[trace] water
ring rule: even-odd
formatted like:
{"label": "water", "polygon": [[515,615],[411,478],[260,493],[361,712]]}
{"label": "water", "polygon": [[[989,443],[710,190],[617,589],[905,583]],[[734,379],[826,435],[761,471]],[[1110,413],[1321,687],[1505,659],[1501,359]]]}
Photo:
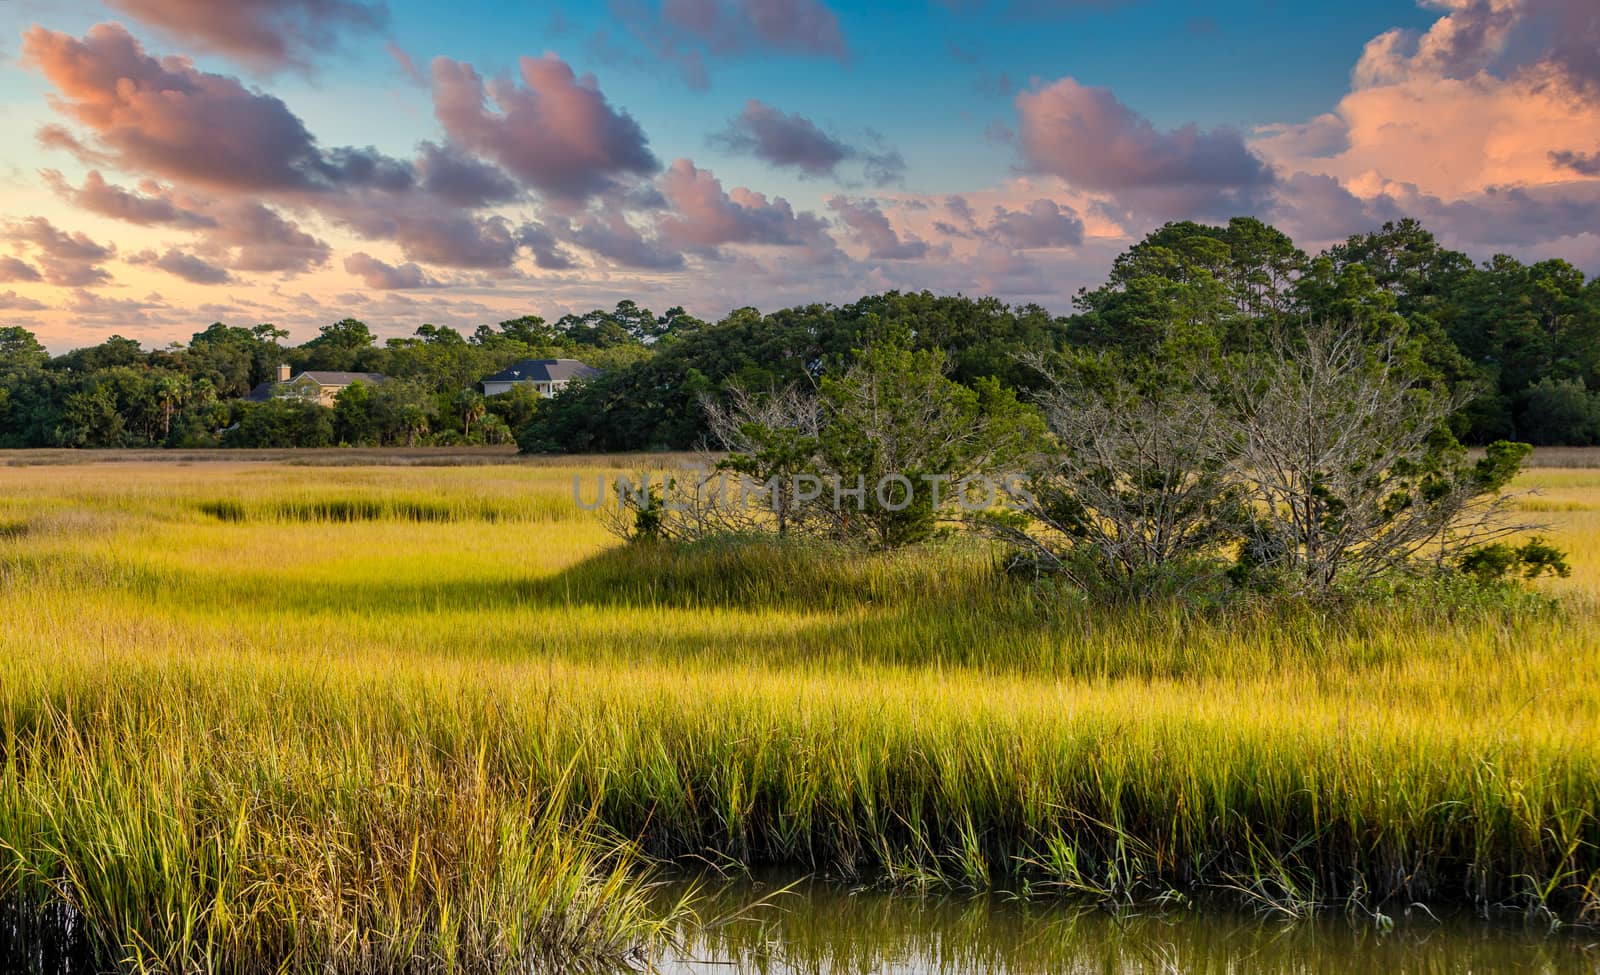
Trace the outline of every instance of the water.
{"label": "water", "polygon": [[[1420,911],[1395,918],[1393,930],[1384,933],[1371,918],[1289,922],[1223,910],[1146,909],[1117,915],[1080,905],[1017,901],[1003,897],[923,898],[807,881],[777,895],[775,885],[740,883],[702,889],[698,909],[707,921],[737,915],[704,931],[686,932],[683,948],[653,962],[648,971],[665,975],[999,975],[1321,975],[1473,975],[1477,973],[1534,973],[1600,975],[1600,931],[1575,928],[1557,932],[1505,918],[1490,921],[1472,917],[1435,919]],[[19,914],[0,910],[0,972],[33,975],[88,975],[104,969],[91,961],[81,930],[64,911],[20,922]],[[668,887],[663,900],[674,899],[683,889]]]}
{"label": "water", "polygon": [[[1462,975],[1466,973],[1600,973],[1600,930],[1556,931],[1506,918],[1490,921],[1475,917],[1435,919],[1418,910],[1394,918],[1393,929],[1385,933],[1373,919],[1334,918],[1294,922],[1223,910],[1150,909],[1118,915],[1080,905],[1025,903],[998,897],[926,899],[809,882],[738,919],[692,937],[680,952],[654,965],[662,975],[953,975],[961,973],[1134,975],[1140,973],[1295,975],[1366,973],[1389,975]],[[736,885],[710,893],[701,909],[704,916],[735,910],[772,892],[762,885]]]}

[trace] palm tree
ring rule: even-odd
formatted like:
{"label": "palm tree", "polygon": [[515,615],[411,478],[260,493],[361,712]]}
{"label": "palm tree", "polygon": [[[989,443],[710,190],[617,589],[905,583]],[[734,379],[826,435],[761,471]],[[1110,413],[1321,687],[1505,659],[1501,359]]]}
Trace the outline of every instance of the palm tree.
{"label": "palm tree", "polygon": [[187,381],[184,377],[171,374],[161,376],[157,381],[155,389],[163,419],[163,440],[170,436],[172,418],[184,399],[187,391]]}
{"label": "palm tree", "polygon": [[470,440],[472,424],[483,418],[487,411],[485,397],[474,390],[463,390],[457,397],[457,405],[463,419],[463,436],[464,440]]}

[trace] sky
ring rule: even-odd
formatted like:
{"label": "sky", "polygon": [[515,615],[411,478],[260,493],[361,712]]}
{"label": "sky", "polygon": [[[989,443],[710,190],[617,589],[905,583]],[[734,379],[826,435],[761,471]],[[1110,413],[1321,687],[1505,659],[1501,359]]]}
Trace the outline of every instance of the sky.
{"label": "sky", "polygon": [[659,312],[676,305],[710,320],[747,304],[767,310],[813,301],[845,302],[891,288],[986,294],[1067,314],[1077,289],[1101,282],[1114,256],[1165,221],[1257,216],[1285,230],[1308,252],[1408,215],[1474,257],[1563,258],[1600,274],[1600,5],[1593,0],[1359,0],[1332,5],[1268,0],[635,0],[0,0],[0,323],[29,327],[55,352],[122,334],[159,348],[215,322],[280,324],[299,342],[330,321],[357,316],[383,336],[408,335],[424,321],[464,329],[529,313],[553,318],[631,298]]}

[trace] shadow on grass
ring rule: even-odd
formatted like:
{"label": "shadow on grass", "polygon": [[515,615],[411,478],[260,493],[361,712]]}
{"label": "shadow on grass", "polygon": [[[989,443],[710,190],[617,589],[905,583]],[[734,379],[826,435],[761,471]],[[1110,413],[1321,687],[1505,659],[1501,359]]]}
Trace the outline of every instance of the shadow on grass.
{"label": "shadow on grass", "polygon": [[[342,578],[299,579],[269,561],[231,573],[128,561],[113,554],[19,553],[0,555],[0,574],[87,600],[96,592],[130,594],[152,615],[233,632],[278,632],[286,617],[307,621],[377,651],[476,656],[516,660],[545,656],[577,661],[678,661],[783,667],[819,665],[958,666],[1000,673],[1103,678],[1194,678],[1271,672],[1288,667],[1357,668],[1390,663],[1419,649],[1403,634],[1431,634],[1429,645],[1450,653],[1452,627],[1477,625],[1493,610],[1454,610],[1419,599],[1340,617],[1281,603],[1201,608],[1176,599],[1121,606],[1099,606],[1065,585],[1012,577],[1000,570],[990,547],[957,538],[890,554],[838,546],[747,541],[612,548],[547,576],[486,572],[473,578],[388,577],[372,573]],[[1494,623],[1536,627],[1540,620],[1500,614]]]}

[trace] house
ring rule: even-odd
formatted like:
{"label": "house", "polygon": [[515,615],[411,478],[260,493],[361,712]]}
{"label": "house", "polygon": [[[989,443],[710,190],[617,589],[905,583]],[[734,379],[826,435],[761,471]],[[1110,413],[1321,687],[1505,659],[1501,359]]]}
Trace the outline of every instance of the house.
{"label": "house", "polygon": [[529,385],[543,397],[550,398],[569,385],[572,380],[586,378],[599,374],[597,370],[578,360],[570,359],[521,360],[506,369],[480,380],[485,396],[493,396],[505,393],[519,385]]}
{"label": "house", "polygon": [[245,398],[248,402],[263,402],[273,398],[294,398],[328,407],[332,407],[338,394],[356,382],[375,385],[387,382],[387,377],[378,373],[331,371],[305,371],[292,376],[289,365],[279,365],[278,380],[259,384]]}

